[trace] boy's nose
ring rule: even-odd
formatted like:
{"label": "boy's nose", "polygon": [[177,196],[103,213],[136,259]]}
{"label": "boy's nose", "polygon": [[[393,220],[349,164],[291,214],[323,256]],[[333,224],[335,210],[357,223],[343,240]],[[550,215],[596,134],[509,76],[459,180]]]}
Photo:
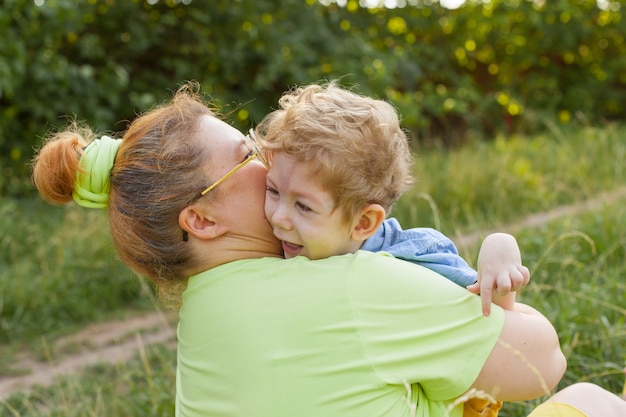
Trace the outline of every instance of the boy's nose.
{"label": "boy's nose", "polygon": [[271,221],[274,226],[281,229],[286,230],[291,230],[292,226],[288,213],[288,210],[282,205],[277,205],[276,208],[271,217]]}

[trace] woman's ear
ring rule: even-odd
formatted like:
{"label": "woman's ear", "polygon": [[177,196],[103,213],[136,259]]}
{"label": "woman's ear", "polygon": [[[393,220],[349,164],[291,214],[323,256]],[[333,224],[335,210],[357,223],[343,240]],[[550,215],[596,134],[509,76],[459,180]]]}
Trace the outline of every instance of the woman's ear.
{"label": "woman's ear", "polygon": [[356,241],[364,241],[373,235],[378,229],[386,217],[386,211],[380,204],[369,204],[360,210],[357,216],[355,224],[351,234],[351,238]]}
{"label": "woman's ear", "polygon": [[193,236],[200,239],[213,239],[220,236],[227,230],[223,227],[200,206],[195,205],[191,205],[182,210],[179,215],[179,225],[189,236]]}

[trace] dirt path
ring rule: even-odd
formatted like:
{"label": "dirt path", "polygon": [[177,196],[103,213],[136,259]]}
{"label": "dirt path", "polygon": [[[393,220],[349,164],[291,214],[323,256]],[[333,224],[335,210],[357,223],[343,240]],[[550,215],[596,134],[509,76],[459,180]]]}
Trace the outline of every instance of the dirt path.
{"label": "dirt path", "polygon": [[[25,351],[12,365],[12,369],[19,370],[20,375],[12,376],[0,376],[0,402],[14,392],[27,392],[36,385],[45,386],[52,385],[57,377],[77,372],[84,367],[103,362],[118,363],[126,361],[133,357],[145,346],[156,343],[176,346],[175,333],[175,315],[158,312],[144,314],[131,319],[93,324],[70,336],[57,340],[50,351],[61,353],[46,361],[40,360]],[[601,194],[595,198],[575,204],[556,208],[547,212],[529,216],[513,226],[501,228],[498,230],[513,233],[523,228],[539,226],[557,218],[600,208],[604,205],[626,198],[626,186]],[[473,244],[483,236],[491,232],[483,230],[471,234],[456,236],[453,240],[461,247]]]}
{"label": "dirt path", "polygon": [[587,211],[597,210],[603,206],[620,200],[626,198],[626,186],[601,193],[594,198],[570,205],[561,206],[546,212],[531,215],[513,225],[499,228],[496,230],[482,230],[463,235],[454,236],[452,239],[456,245],[460,247],[473,245],[480,239],[488,234],[496,231],[507,232],[513,234],[521,229],[537,227],[559,218]]}
{"label": "dirt path", "polygon": [[148,345],[157,343],[175,346],[175,319],[173,314],[167,314],[160,312],[152,312],[124,320],[119,320],[93,324],[70,336],[62,338],[56,341],[50,350],[54,352],[48,361],[39,360],[27,352],[22,353],[12,365],[11,369],[23,374],[14,376],[0,376],[0,402],[15,392],[27,392],[36,385],[45,386],[51,386],[57,377],[70,374],[78,371],[84,367],[103,362],[116,363],[127,361],[133,357],[143,348]]}

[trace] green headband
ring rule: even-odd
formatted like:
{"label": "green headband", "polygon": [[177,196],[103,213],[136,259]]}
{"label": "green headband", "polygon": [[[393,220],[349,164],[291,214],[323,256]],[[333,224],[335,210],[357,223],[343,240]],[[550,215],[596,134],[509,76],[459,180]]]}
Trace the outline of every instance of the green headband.
{"label": "green headband", "polygon": [[93,141],[85,147],[84,152],[79,161],[79,168],[77,172],[73,195],[74,200],[81,206],[91,208],[106,208],[108,204],[110,187],[110,175],[118,149],[122,141],[121,139],[116,139],[106,136],[100,138]]}

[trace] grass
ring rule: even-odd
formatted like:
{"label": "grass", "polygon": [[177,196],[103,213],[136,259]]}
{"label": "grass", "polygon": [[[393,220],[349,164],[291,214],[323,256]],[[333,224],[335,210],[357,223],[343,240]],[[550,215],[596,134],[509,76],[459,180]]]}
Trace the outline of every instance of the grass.
{"label": "grass", "polygon": [[114,365],[100,365],[91,367],[81,374],[63,378],[54,386],[46,388],[39,387],[27,395],[19,394],[12,396],[5,404],[0,403],[0,416],[51,416],[68,417],[93,416],[174,416],[175,351],[164,346],[152,345],[141,351],[140,355],[128,362]]}
{"label": "grass", "polygon": [[[521,300],[539,309],[553,322],[558,330],[562,347],[568,358],[568,369],[561,383],[561,387],[580,381],[594,382],[616,393],[620,393],[624,383],[622,370],[626,364],[626,354],[623,341],[626,336],[626,283],[626,266],[623,261],[626,257],[626,206],[623,201],[605,207],[597,211],[559,219],[537,229],[525,230],[517,235],[524,255],[525,263],[531,269],[532,283],[522,291]],[[528,411],[536,401],[523,404],[507,404],[507,410],[511,410],[511,416],[526,415],[520,411]]]}
{"label": "grass", "polygon": [[[22,350],[30,350],[45,358],[48,343],[89,323],[125,316],[130,311],[156,309],[150,288],[119,263],[111,243],[104,213],[72,207],[50,207],[36,200],[0,201],[0,375],[18,371],[9,366]],[[490,143],[480,142],[449,152],[436,149],[421,150],[417,158],[418,186],[400,200],[393,213],[406,227],[433,226],[448,234],[495,228],[515,222],[528,215],[594,197],[600,192],[622,188],[626,183],[624,164],[626,157],[625,129],[610,125],[602,129],[584,128],[572,133],[557,132],[534,138],[498,138]],[[542,311],[554,322],[570,365],[561,386],[577,381],[593,381],[616,393],[621,392],[624,381],[621,371],[626,361],[623,341],[626,334],[626,263],[626,205],[623,198],[592,211],[564,216],[543,225],[516,232],[525,263],[531,269],[532,283],[521,292],[521,299]],[[28,394],[16,394],[0,404],[0,416],[43,416],[173,415],[175,352],[164,346],[149,346],[130,362],[93,367],[80,374],[62,378],[50,388],[38,388]],[[508,404],[500,411],[500,417],[520,417],[527,414],[536,401]],[[474,264],[479,246],[473,245],[463,255]]]}
{"label": "grass", "polygon": [[416,161],[417,186],[402,197],[392,213],[401,219],[404,227],[428,226],[437,228],[452,237],[455,233],[495,227],[517,221],[527,214],[543,212],[558,205],[569,204],[597,196],[601,192],[626,186],[626,140],[626,127],[611,126],[601,129],[586,127],[570,133],[548,134],[531,138],[497,138],[491,142],[475,142],[452,152],[445,152],[439,149],[419,149]]}
{"label": "grass", "polygon": [[71,206],[65,207],[52,207],[35,200],[29,201],[5,201],[0,206],[0,229],[3,235],[0,244],[0,284],[2,288],[0,295],[0,343],[27,342],[42,335],[58,335],[80,325],[110,317],[119,309],[146,309],[152,305],[149,298],[150,289],[118,261],[109,235],[106,214],[102,211],[86,210]]}

